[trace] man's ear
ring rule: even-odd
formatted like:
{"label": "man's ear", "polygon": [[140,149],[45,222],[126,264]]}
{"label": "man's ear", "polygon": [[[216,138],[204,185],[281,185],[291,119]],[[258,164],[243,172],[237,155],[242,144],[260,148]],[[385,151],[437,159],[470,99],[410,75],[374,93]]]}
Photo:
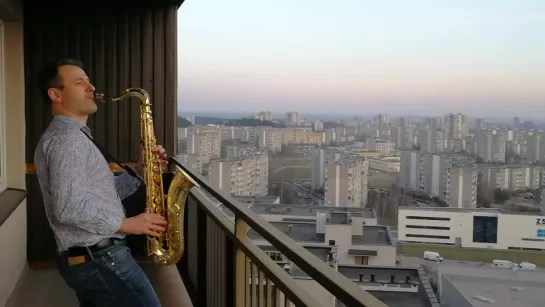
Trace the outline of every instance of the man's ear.
{"label": "man's ear", "polygon": [[58,103],[62,102],[62,99],[61,94],[59,90],[54,88],[50,88],[49,90],[48,88],[48,95],[52,102],[54,103]]}

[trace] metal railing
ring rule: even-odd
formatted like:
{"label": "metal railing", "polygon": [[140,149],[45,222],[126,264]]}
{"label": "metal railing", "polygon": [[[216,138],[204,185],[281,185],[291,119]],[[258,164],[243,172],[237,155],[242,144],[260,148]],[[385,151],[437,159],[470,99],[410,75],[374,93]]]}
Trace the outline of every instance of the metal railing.
{"label": "metal railing", "polygon": [[[335,299],[347,306],[356,307],[387,307],[383,303],[305,249],[271,224],[226,193],[210,187],[209,182],[201,176],[174,159],[173,163],[192,177],[200,186],[192,188],[186,208],[185,272],[194,288],[194,303],[198,306],[274,307],[285,306],[331,307],[335,305]],[[247,236],[249,226],[296,265],[317,283],[332,295],[331,303],[319,301],[314,293],[309,293],[305,287],[283,269],[253,242]],[[218,209],[218,203],[214,203],[213,197],[234,214],[234,222]]]}

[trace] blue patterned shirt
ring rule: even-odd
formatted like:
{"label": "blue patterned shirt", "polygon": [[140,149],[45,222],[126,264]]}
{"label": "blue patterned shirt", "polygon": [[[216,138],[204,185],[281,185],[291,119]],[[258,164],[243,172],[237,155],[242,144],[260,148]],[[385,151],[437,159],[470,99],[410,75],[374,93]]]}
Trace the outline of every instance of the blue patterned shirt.
{"label": "blue patterned shirt", "polygon": [[55,236],[59,252],[75,246],[90,246],[106,238],[123,238],[124,235],[116,233],[125,215],[121,200],[127,197],[136,191],[139,185],[140,181],[126,173],[115,177],[111,171],[106,160],[98,148],[84,135],[83,130],[91,137],[90,129],[83,123],[63,115],[56,115],[42,136],[35,151],[34,160],[45,207],[46,214]]}

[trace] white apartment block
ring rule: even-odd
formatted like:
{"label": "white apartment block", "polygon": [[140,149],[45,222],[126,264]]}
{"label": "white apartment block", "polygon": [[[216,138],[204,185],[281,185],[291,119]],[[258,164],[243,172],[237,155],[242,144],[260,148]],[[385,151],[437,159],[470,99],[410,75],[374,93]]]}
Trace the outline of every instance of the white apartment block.
{"label": "white apartment block", "polygon": [[300,123],[300,117],[298,112],[293,111],[291,112],[287,112],[286,115],[286,124],[289,126],[298,126]]}
{"label": "white apartment block", "polygon": [[321,145],[325,143],[326,139],[326,134],[322,132],[315,132],[309,127],[291,127],[287,128],[281,129],[282,133],[282,144],[317,145]]}
{"label": "white apartment block", "polygon": [[476,143],[477,151],[478,156],[483,159],[484,162],[505,162],[505,152],[507,136],[507,132],[503,130],[495,130],[481,129],[478,130],[475,142]]}
{"label": "white apartment block", "polygon": [[[251,209],[303,246],[324,247],[334,248],[334,254],[335,262],[339,264],[385,266],[395,266],[396,258],[396,248],[390,237],[388,229],[383,226],[377,226],[376,217],[372,209],[364,208],[354,208],[278,205],[252,205]],[[271,245],[251,230],[248,236],[260,246]]]}
{"label": "white apartment block", "polygon": [[185,150],[183,153],[191,155],[198,155],[202,157],[202,162],[205,164],[211,161],[220,157],[221,151],[221,143],[220,134],[217,132],[199,132],[197,133],[192,133],[188,134],[186,139],[182,140],[185,142]]}
{"label": "white apartment block", "polygon": [[382,157],[379,157],[369,158],[369,168],[372,169],[381,171],[385,172],[389,172],[398,173],[400,170],[400,157],[398,156],[386,156]]}
{"label": "white apartment block", "polygon": [[465,115],[460,113],[456,114],[451,114],[444,115],[443,122],[443,130],[445,133],[445,138],[456,138],[460,139],[466,136],[469,132],[469,118]]}
{"label": "white apartment block", "polygon": [[423,153],[439,153],[443,152],[444,148],[444,137],[443,130],[439,129],[421,129],[419,132],[419,137],[420,151]]}
{"label": "white apartment block", "polygon": [[405,192],[411,191],[416,192],[420,191],[419,174],[420,176],[420,159],[421,153],[417,151],[400,151],[400,170],[398,180],[398,186]]}
{"label": "white apartment block", "polygon": [[485,187],[491,191],[498,188],[504,190],[519,191],[529,189],[538,189],[540,186],[540,182],[543,170],[543,166],[533,165],[520,165],[522,164],[504,165],[485,164],[483,165],[479,165],[479,170],[482,175],[481,181],[484,188]]}
{"label": "white apartment block", "polygon": [[401,158],[399,180],[399,185],[405,192],[410,191],[437,198],[452,207],[467,207],[471,208],[476,206],[477,180],[477,167],[473,159],[469,156],[457,154],[424,154],[414,151],[401,151]]}
{"label": "white apartment block", "polygon": [[212,187],[225,191],[236,196],[263,196],[268,194],[268,153],[257,152],[241,156],[210,162],[208,176],[211,183]]}
{"label": "white apartment block", "polygon": [[282,132],[279,128],[265,127],[254,127],[252,132],[255,133],[255,140],[254,144],[260,149],[268,151],[272,153],[277,153],[281,152],[282,146]]}
{"label": "white apartment block", "polygon": [[395,143],[389,141],[384,139],[375,139],[369,138],[365,140],[365,146],[368,150],[382,153],[386,155],[390,155],[394,153],[395,149]]}
{"label": "white apartment block", "polygon": [[464,247],[490,249],[504,249],[545,251],[545,215],[541,213],[509,213],[500,209],[490,208],[448,208],[398,207],[398,240],[407,242],[454,245]]}
{"label": "white apartment block", "polygon": [[338,206],[363,207],[367,204],[368,188],[368,162],[363,156],[356,154],[345,154],[339,159],[327,164],[325,168],[325,178],[324,182],[325,202],[328,206]]}

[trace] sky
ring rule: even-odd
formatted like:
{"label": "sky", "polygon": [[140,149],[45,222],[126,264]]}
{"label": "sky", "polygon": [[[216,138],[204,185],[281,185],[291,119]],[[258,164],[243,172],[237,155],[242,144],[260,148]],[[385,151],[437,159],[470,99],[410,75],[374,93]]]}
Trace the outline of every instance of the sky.
{"label": "sky", "polygon": [[277,112],[295,111],[315,113],[370,114],[381,112],[405,115],[429,115],[457,112],[478,116],[535,116],[541,113],[545,118],[545,0],[384,0],[380,1],[354,0],[185,0],[178,13],[178,54],[179,112],[256,112],[262,110]]}

